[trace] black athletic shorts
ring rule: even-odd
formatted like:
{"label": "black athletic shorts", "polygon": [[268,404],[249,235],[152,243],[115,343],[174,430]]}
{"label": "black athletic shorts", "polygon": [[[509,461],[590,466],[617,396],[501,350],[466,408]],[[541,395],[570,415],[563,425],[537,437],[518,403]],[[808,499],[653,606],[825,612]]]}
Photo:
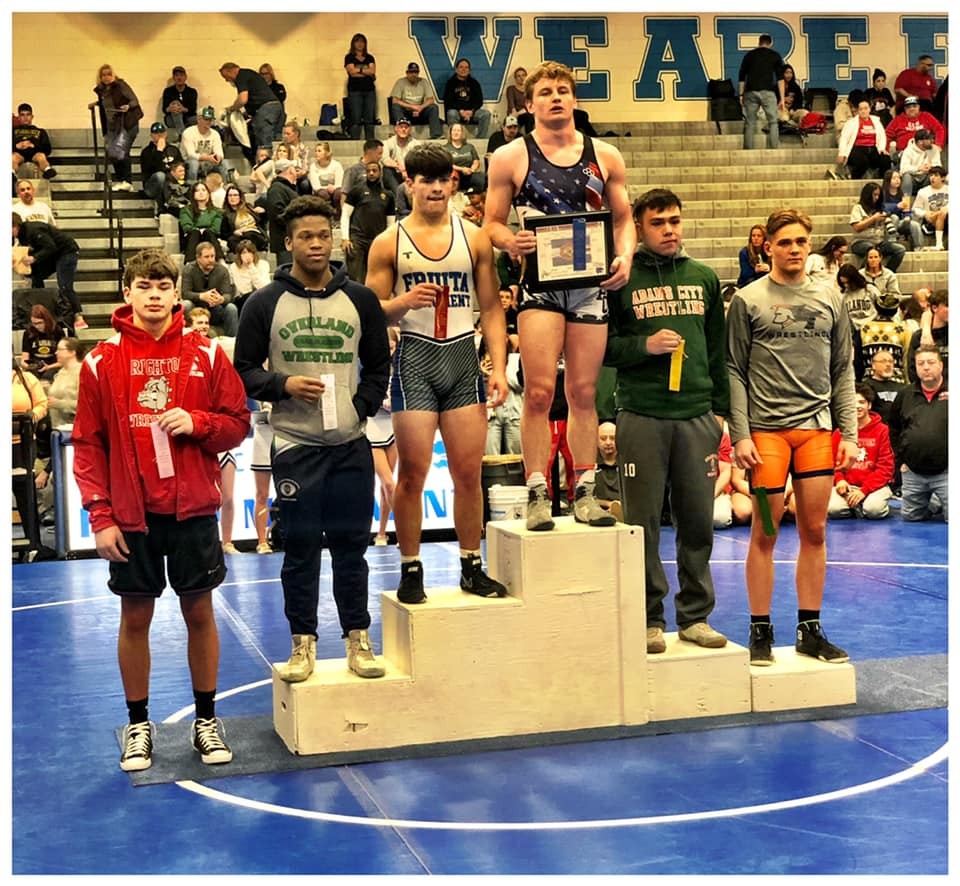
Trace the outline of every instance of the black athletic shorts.
{"label": "black athletic shorts", "polygon": [[[227,574],[219,534],[218,522],[215,515],[193,517],[179,522],[176,516],[148,513],[146,517],[147,532],[123,532],[129,552],[127,563],[110,562],[110,577],[108,586],[113,593],[122,596],[159,597],[167,584],[167,577],[176,594],[182,596],[207,592],[221,584]],[[164,565],[166,556],[166,576]]]}

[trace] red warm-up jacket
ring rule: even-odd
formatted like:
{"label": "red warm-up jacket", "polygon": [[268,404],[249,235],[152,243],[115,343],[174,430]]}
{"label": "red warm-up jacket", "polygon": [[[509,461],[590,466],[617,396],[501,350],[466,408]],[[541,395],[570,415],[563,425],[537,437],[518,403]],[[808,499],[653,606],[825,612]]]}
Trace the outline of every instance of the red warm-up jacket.
{"label": "red warm-up jacket", "polygon": [[[111,322],[117,334],[98,345],[85,359],[81,369],[77,412],[72,433],[75,477],[94,533],[115,524],[123,531],[145,531],[144,478],[138,466],[136,448],[129,415],[131,362],[149,359],[157,344],[146,332],[133,324],[131,307],[126,304],[115,311]],[[179,340],[179,363],[171,401],[191,413],[194,433],[169,437],[175,474],[176,515],[179,520],[216,513],[221,503],[219,453],[239,445],[248,433],[250,421],[243,384],[223,349],[198,333],[183,333],[182,312],[179,305],[174,309],[173,322],[160,340],[171,347]]]}
{"label": "red warm-up jacket", "polygon": [[[888,428],[877,413],[870,412],[867,426],[858,429],[858,458],[847,471],[835,471],[834,484],[844,480],[852,486],[859,487],[864,494],[868,495],[890,483],[893,479],[895,462]],[[835,457],[842,437],[838,429],[833,432],[833,452]]]}

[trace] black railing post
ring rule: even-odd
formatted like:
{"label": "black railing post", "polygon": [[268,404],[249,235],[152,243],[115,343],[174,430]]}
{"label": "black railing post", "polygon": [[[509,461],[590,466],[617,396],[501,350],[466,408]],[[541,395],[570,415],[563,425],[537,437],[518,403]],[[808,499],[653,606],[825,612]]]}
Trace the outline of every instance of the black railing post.
{"label": "black railing post", "polygon": [[123,282],[124,266],[123,262],[124,246],[123,242],[124,238],[124,229],[122,215],[117,218],[118,241],[117,258],[118,286],[119,295],[122,298],[123,291]]}
{"label": "black railing post", "polygon": [[[117,254],[114,247],[114,216],[112,196],[112,181],[109,160],[107,156],[107,136],[104,132],[103,171],[103,191],[102,206],[99,213],[108,220],[108,255],[112,257]],[[98,105],[94,104],[90,109],[93,138],[95,169],[95,178],[100,172],[100,154],[98,134]]]}

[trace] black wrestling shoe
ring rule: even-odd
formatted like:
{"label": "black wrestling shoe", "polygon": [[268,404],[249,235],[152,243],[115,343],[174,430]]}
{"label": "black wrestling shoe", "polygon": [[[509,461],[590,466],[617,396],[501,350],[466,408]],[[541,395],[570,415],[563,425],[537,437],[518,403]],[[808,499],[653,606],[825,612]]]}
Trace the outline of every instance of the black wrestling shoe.
{"label": "black wrestling shoe", "polygon": [[846,651],[829,642],[823,631],[819,621],[806,621],[798,624],[796,638],[796,653],[809,656],[828,663],[845,663],[849,661],[849,657]]}
{"label": "black wrestling shoe", "polygon": [[766,667],[774,664],[775,658],[772,650],[774,639],[774,633],[772,624],[768,623],[751,623],[750,628],[749,646],[750,658],[750,665]]}
{"label": "black wrestling shoe", "polygon": [[475,556],[471,557],[461,557],[461,573],[460,586],[463,591],[485,597],[497,596],[502,597],[507,596],[507,589],[503,584],[491,578],[483,572],[481,557]]}
{"label": "black wrestling shoe", "polygon": [[397,597],[400,602],[411,604],[418,604],[423,602],[427,599],[423,584],[423,570],[421,561],[417,560],[406,563],[401,563],[401,579],[397,591]]}

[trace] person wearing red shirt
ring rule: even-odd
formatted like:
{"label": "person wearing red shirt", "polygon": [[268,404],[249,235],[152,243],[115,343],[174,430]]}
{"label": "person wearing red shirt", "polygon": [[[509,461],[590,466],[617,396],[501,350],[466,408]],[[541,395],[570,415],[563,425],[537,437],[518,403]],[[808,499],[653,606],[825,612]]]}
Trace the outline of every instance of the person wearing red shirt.
{"label": "person wearing red shirt", "polygon": [[121,598],[118,658],[130,724],[124,728],[120,766],[125,771],[144,770],[152,764],[153,728],[147,714],[150,667],[149,633],[156,599],[169,581],[178,598],[188,635],[188,656],[196,709],[190,740],[205,764],[224,764],[233,758],[213,709],[220,652],[211,592],[226,576],[216,516],[221,500],[217,453],[238,446],[247,434],[250,418],[243,385],[224,350],[197,332],[185,332],[176,284],[178,269],[171,256],[158,249],[139,252],[126,261],[123,282],[124,305],[114,311],[112,323],[117,335],[99,344],[83,362],[72,440],[75,453],[74,472],[100,557],[109,561],[109,589]]}
{"label": "person wearing red shirt", "polygon": [[[856,460],[849,469],[835,471],[833,488],[828,507],[828,515],[831,519],[854,516],[860,516],[870,519],[883,519],[889,515],[888,499],[893,495],[889,484],[893,481],[895,461],[888,428],[877,413],[870,411],[876,395],[868,383],[858,383],[855,388],[855,397],[858,427],[858,452]],[[835,454],[841,440],[840,430],[834,430],[833,446]]]}
{"label": "person wearing red shirt", "polygon": [[921,109],[929,112],[933,112],[933,103],[937,90],[937,82],[931,75],[934,65],[933,58],[929,55],[922,55],[918,59],[915,67],[905,69],[898,74],[894,86],[895,97],[899,108],[908,96],[918,97]]}
{"label": "person wearing red shirt", "polygon": [[945,144],[946,132],[942,124],[930,113],[921,109],[919,101],[914,95],[905,100],[902,113],[898,114],[885,129],[889,149],[892,154],[895,145],[897,155],[901,153],[914,138],[917,131],[926,130],[932,133],[935,144],[942,149]]}

